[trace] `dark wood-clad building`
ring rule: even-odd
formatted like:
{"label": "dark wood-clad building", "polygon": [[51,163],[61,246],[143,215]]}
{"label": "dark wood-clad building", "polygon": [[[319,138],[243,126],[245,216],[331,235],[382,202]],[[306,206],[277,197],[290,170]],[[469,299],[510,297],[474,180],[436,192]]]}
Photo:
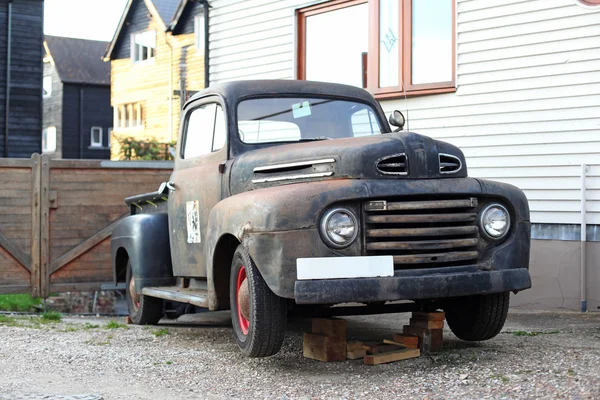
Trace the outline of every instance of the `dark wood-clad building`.
{"label": "dark wood-clad building", "polygon": [[110,102],[110,65],[101,60],[108,44],[104,42],[53,36],[46,36],[44,46],[46,53],[44,60],[44,74],[43,83],[44,87],[42,145],[43,152],[48,153],[57,158],[102,159],[110,159],[110,135],[113,117]]}
{"label": "dark wood-clad building", "polygon": [[33,152],[41,152],[42,102],[43,12],[44,5],[43,0],[0,0],[0,157],[16,157],[29,158]]}

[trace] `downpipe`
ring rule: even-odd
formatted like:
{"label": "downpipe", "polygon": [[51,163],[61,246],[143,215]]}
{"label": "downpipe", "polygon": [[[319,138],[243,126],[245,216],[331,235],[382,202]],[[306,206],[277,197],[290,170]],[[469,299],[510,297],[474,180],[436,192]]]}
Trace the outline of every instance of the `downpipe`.
{"label": "downpipe", "polygon": [[580,279],[581,307],[581,312],[587,312],[587,307],[587,265],[586,253],[587,231],[586,233],[587,225],[586,194],[586,176],[588,168],[587,164],[582,164],[581,167],[580,181],[581,193],[581,244],[580,248],[581,250]]}

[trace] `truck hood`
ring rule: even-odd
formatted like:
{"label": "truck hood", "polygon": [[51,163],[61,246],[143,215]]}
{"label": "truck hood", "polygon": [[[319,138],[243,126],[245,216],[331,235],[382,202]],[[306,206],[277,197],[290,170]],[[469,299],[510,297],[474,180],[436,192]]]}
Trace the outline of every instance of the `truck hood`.
{"label": "truck hood", "polygon": [[458,178],[467,176],[467,168],[463,152],[453,145],[411,132],[398,132],[360,138],[337,139],[279,145],[247,152],[234,160],[231,168],[230,183],[230,192],[235,194],[264,187],[318,180],[347,178],[362,179],[425,179]]}

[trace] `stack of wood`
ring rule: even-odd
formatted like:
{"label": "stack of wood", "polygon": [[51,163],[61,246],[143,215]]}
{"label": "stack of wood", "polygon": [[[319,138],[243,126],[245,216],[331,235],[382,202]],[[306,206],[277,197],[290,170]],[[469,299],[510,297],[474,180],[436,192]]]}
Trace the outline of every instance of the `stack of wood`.
{"label": "stack of wood", "polygon": [[326,362],[335,361],[342,361],[346,360],[347,345],[346,332],[346,321],[342,319],[330,318],[332,319],[322,318],[314,318],[312,321],[312,328],[311,333],[304,333],[303,348],[303,353],[304,357]]}
{"label": "stack of wood", "polygon": [[395,334],[393,339],[385,339],[381,342],[365,341],[347,341],[346,330],[346,321],[342,319],[330,318],[316,318],[312,320],[312,333],[304,333],[303,351],[304,357],[327,362],[334,361],[343,361],[347,359],[353,360],[363,358],[366,365],[374,365],[418,357],[424,352],[433,352],[442,350],[443,338],[443,329],[445,316],[444,312],[413,312],[409,325],[404,325],[402,333]]}
{"label": "stack of wood", "polygon": [[[418,338],[418,345],[420,350],[424,352],[434,352],[441,351],[443,344],[443,331],[445,316],[445,312],[413,312],[409,325],[403,326],[403,333],[395,335],[394,340],[401,342],[404,340],[414,340],[414,337]],[[413,339],[404,339],[409,337]]]}

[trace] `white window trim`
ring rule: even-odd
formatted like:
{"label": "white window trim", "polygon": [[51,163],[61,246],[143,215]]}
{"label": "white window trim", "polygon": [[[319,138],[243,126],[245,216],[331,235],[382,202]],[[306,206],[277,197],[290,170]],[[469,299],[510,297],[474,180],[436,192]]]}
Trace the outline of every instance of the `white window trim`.
{"label": "white window trim", "polygon": [[[90,130],[90,147],[97,148],[102,148],[103,146],[102,142],[103,136],[103,128],[98,126],[92,126]],[[95,129],[100,131],[100,142],[94,142],[94,131]]]}
{"label": "white window trim", "polygon": [[[206,20],[203,14],[194,16],[194,27],[195,47],[198,52],[205,53],[205,28]],[[201,29],[199,29],[199,20],[203,20],[202,21]]]}
{"label": "white window trim", "polygon": [[[56,139],[57,134],[55,126],[48,126],[42,130],[42,153],[52,153],[56,152],[57,143],[57,137]],[[46,145],[48,144],[48,131],[53,128],[54,134],[54,148],[52,149],[45,147],[44,144]],[[43,136],[45,131],[46,133],[46,139],[45,144],[43,138]]]}
{"label": "white window trim", "polygon": [[[157,38],[156,31],[152,30],[148,30],[144,31],[140,31],[130,34],[130,58],[134,64],[138,64],[143,63],[150,62],[155,59],[156,51],[156,40]],[[146,48],[151,49],[152,55],[146,59],[142,60],[135,57],[135,53],[138,49],[138,48],[135,42],[135,37],[143,34],[147,32],[154,32],[154,47],[148,47]]]}
{"label": "white window trim", "polygon": [[[44,76],[43,78],[43,84],[46,79],[49,78],[50,83],[49,87],[49,91],[48,92],[43,94],[43,98],[50,98],[52,95],[52,91],[53,79],[51,75],[47,76]],[[43,85],[43,89],[45,90],[47,88]]]}
{"label": "white window trim", "polygon": [[[113,107],[113,131],[127,131],[144,130],[143,110],[143,106],[141,102],[134,103],[125,103],[117,105]],[[128,119],[125,119],[126,115]]]}

